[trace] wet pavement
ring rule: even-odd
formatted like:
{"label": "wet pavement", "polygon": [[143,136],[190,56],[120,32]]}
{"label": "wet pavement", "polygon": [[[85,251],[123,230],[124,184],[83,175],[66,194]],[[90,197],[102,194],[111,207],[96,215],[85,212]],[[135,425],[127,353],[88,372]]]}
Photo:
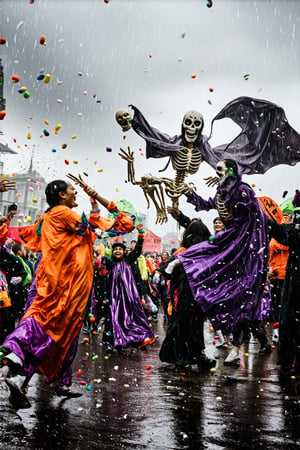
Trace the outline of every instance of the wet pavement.
{"label": "wet pavement", "polygon": [[[283,387],[279,382],[276,349],[269,355],[259,355],[259,344],[249,343],[243,347],[240,368],[224,367],[223,362],[229,350],[217,350],[213,344],[213,332],[205,325],[207,352],[208,356],[218,356],[217,369],[213,374],[208,371],[199,373],[196,368],[187,374],[176,372],[173,366],[159,362],[158,352],[165,333],[162,315],[159,315],[159,322],[153,325],[153,329],[159,340],[146,351],[139,350],[127,356],[115,354],[106,359],[100,336],[87,335],[91,341],[79,345],[78,353],[74,364],[73,389],[83,394],[80,398],[64,399],[55,395],[53,387],[46,385],[41,375],[35,375],[31,381],[28,395],[32,408],[16,411],[8,402],[7,386],[0,380],[0,449],[73,449],[229,449],[300,449],[300,381],[292,380]],[[78,376],[79,368],[83,374]]]}

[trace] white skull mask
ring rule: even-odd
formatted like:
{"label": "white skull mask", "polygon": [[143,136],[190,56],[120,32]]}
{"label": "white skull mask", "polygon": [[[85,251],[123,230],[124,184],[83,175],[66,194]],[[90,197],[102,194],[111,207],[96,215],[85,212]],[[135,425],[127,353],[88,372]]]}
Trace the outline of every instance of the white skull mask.
{"label": "white skull mask", "polygon": [[124,132],[129,130],[131,128],[132,118],[132,117],[129,111],[124,109],[121,109],[117,111],[115,115],[116,120],[121,127]]}
{"label": "white skull mask", "polygon": [[203,119],[203,117],[201,113],[197,111],[189,111],[184,115],[182,125],[182,132],[184,139],[187,143],[194,143],[197,139],[199,135],[200,135],[204,124]]}
{"label": "white skull mask", "polygon": [[216,172],[217,176],[221,179],[219,179],[219,184],[222,185],[226,179],[230,176],[228,169],[225,163],[225,161],[220,161],[217,163]]}

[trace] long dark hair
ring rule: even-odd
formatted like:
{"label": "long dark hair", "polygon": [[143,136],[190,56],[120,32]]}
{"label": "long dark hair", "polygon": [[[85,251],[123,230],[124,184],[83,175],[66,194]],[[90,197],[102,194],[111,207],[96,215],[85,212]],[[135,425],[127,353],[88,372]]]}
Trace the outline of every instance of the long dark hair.
{"label": "long dark hair", "polygon": [[181,246],[187,248],[191,247],[190,246],[203,241],[208,240],[211,234],[209,230],[205,224],[203,223],[201,219],[197,220],[195,220],[190,223],[187,227],[185,231],[181,242]]}
{"label": "long dark hair", "polygon": [[60,197],[59,196],[59,192],[63,192],[66,193],[68,185],[67,184],[64,180],[54,180],[47,185],[45,191],[46,196],[46,200],[49,205],[48,211],[53,207],[59,205],[59,201]]}

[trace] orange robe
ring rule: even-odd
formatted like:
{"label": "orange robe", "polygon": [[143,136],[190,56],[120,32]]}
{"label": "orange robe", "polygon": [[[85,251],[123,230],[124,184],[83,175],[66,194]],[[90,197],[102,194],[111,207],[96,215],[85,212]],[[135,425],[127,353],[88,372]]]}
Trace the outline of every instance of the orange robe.
{"label": "orange robe", "polygon": [[36,274],[36,282],[37,294],[32,304],[24,315],[22,319],[30,317],[40,324],[46,334],[50,335],[55,342],[39,364],[39,370],[50,379],[55,378],[61,371],[63,362],[73,341],[80,331],[88,298],[91,290],[93,277],[93,243],[95,235],[91,228],[110,229],[115,226],[116,230],[124,228],[129,232],[133,227],[133,219],[118,211],[114,219],[101,219],[99,212],[93,212],[87,221],[86,216],[81,216],[68,207],[59,205],[54,207],[48,212],[43,215],[35,225],[21,228],[19,234],[25,246],[42,253],[42,258]]}

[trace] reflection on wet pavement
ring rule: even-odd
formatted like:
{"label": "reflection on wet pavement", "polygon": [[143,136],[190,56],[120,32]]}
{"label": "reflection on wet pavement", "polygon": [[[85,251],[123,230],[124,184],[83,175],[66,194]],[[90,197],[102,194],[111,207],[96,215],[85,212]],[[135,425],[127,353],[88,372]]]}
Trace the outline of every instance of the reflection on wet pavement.
{"label": "reflection on wet pavement", "polygon": [[[178,372],[170,365],[161,363],[158,358],[159,348],[165,333],[164,324],[160,315],[159,322],[153,325],[154,332],[159,336],[159,340],[145,351],[130,351],[128,356],[114,354],[106,359],[100,336],[88,335],[90,341],[80,344],[74,366],[73,389],[84,393],[80,398],[63,400],[55,395],[53,387],[46,385],[42,376],[36,375],[32,380],[28,396],[33,406],[27,410],[14,411],[7,401],[7,392],[4,382],[0,382],[0,428],[1,448],[17,449],[21,448],[38,449],[181,449],[289,449],[300,448],[299,383],[295,379],[285,386],[279,384],[276,349],[269,355],[259,355],[259,344],[246,344],[243,350],[240,367],[224,367],[223,362],[228,353],[228,349],[216,349],[212,343],[213,334],[206,325],[207,355],[218,357],[215,374],[205,371],[199,373],[196,367],[189,373]],[[81,377],[77,375],[81,368]]]}

